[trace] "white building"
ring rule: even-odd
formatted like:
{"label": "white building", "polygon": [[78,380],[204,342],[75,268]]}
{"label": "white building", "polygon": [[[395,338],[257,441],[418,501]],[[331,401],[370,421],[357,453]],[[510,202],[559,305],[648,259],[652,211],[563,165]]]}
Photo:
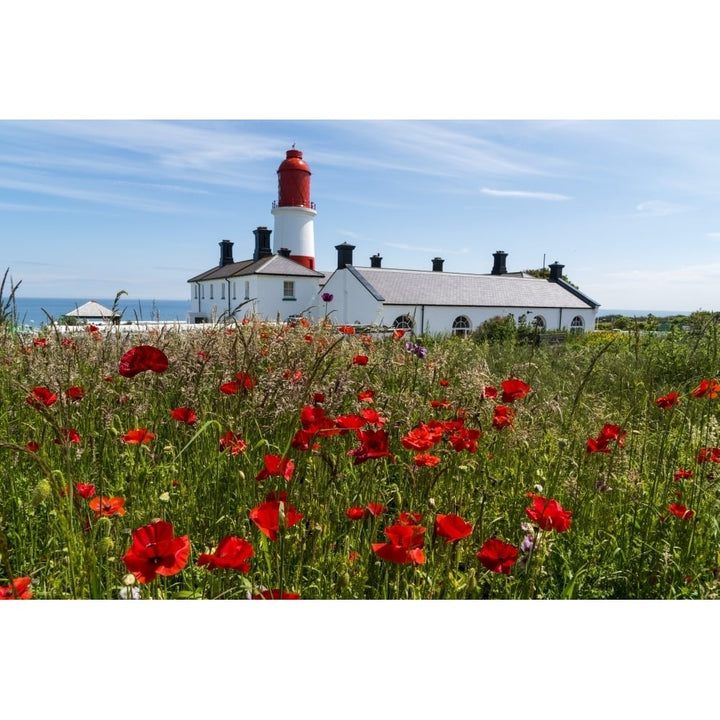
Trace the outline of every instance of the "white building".
{"label": "white building", "polygon": [[433,258],[431,271],[382,268],[380,255],[371,256],[369,268],[353,265],[354,246],[346,243],[335,246],[338,254],[337,268],[330,274],[315,270],[314,218],[317,210],[310,198],[310,169],[294,146],[278,169],[278,200],[272,207],[275,225],[274,248],[270,243],[271,230],[262,226],[255,230],[255,249],[252,259],[235,262],[232,255],[233,242],[222,240],[219,265],[191,278],[191,309],[188,322],[207,322],[231,316],[239,318],[250,316],[271,320],[285,320],[294,315],[304,314],[315,319],[327,316],[335,324],[410,328],[417,334],[468,334],[491,318],[510,315],[518,322],[526,322],[541,329],[581,331],[593,328],[599,304],[562,279],[563,265],[556,262],[551,265],[549,279],[539,279],[523,273],[509,273],[506,269],[507,252],[498,251],[493,254],[494,263],[490,274],[444,272],[442,258]]}

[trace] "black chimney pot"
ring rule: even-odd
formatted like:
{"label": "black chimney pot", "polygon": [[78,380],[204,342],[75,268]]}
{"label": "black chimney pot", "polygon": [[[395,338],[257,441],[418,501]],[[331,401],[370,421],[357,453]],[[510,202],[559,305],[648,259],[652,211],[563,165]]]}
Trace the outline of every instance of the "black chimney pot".
{"label": "black chimney pot", "polygon": [[263,226],[259,226],[253,233],[255,237],[255,249],[253,257],[255,261],[272,255],[272,251],[270,241],[271,230]]}
{"label": "black chimney pot", "polygon": [[225,238],[219,243],[221,250],[219,265],[222,267],[228,264],[234,263],[232,251],[233,243]]}
{"label": "black chimney pot", "polygon": [[549,266],[550,271],[549,282],[556,282],[562,279],[562,270],[564,269],[564,265],[559,263],[556,261]]}
{"label": "black chimney pot", "polygon": [[278,250],[278,254],[283,257],[288,258],[290,258],[291,252],[290,248],[283,247]]}
{"label": "black chimney pot", "polygon": [[379,253],[376,254],[370,257],[371,267],[374,268],[381,268],[382,257],[381,257]]}
{"label": "black chimney pot", "polygon": [[348,265],[353,265],[353,251],[356,247],[347,243],[343,243],[335,247],[338,253],[337,264],[337,269],[343,269]]}
{"label": "black chimney pot", "polygon": [[494,262],[493,267],[491,273],[493,275],[500,275],[507,274],[506,263],[507,253],[500,250],[493,253]]}
{"label": "black chimney pot", "polygon": [[443,267],[444,259],[438,257],[432,258],[432,270],[436,272],[443,272]]}

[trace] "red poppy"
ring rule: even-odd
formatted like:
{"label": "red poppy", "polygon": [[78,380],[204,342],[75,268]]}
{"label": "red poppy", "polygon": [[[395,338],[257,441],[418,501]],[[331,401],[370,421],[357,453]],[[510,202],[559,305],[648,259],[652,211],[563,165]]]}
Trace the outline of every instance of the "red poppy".
{"label": "red poppy", "polygon": [[302,599],[300,595],[296,593],[281,591],[278,589],[273,589],[269,590],[263,590],[257,594],[253,595],[252,599],[257,600],[261,599],[266,600],[297,600]]}
{"label": "red poppy", "polygon": [[119,374],[124,377],[131,378],[145,371],[151,371],[157,373],[164,373],[168,368],[168,358],[161,350],[155,347],[147,345],[141,345],[132,348],[123,355],[119,364]]}
{"label": "red poppy", "polygon": [[356,430],[356,436],[361,442],[361,446],[347,452],[348,456],[353,456],[355,465],[361,464],[370,459],[377,459],[383,457],[388,457],[394,462],[394,457],[389,450],[388,438],[387,433],[383,430]]}
{"label": "red poppy", "polygon": [[47,387],[43,386],[33,387],[31,395],[26,398],[27,403],[35,407],[41,407],[39,406],[50,407],[58,400],[58,396],[50,391]]}
{"label": "red poppy", "polygon": [[33,597],[32,593],[29,589],[32,581],[30,577],[20,577],[22,578],[17,578],[7,585],[3,586],[0,586],[0,600],[10,600],[14,599],[23,600],[30,599]]}
{"label": "red poppy", "polygon": [[405,511],[401,511],[398,517],[397,523],[403,525],[411,525],[418,524],[422,519],[422,513],[412,513]]}
{"label": "red poppy", "polygon": [[198,418],[194,410],[184,406],[171,410],[170,413],[173,419],[191,426],[196,424]]}
{"label": "red poppy", "polygon": [[361,417],[368,423],[376,425],[380,427],[385,424],[386,420],[376,409],[372,408],[363,408],[360,412]]}
{"label": "red poppy", "polygon": [[707,448],[700,448],[696,461],[701,464],[709,461],[715,463],[720,463],[720,448],[716,447],[709,447]]}
{"label": "red poppy", "polygon": [[86,483],[76,483],[75,487],[75,491],[81,498],[88,499],[95,495],[96,489],[94,484]]}
{"label": "red poppy", "polygon": [[129,550],[122,558],[128,571],[135,575],[139,582],[146,583],[151,582],[157,575],[166,576],[171,576],[180,572],[187,563],[191,548],[188,536],[175,537],[172,523],[164,521],[157,521],[132,531],[133,542]]}
{"label": "red poppy", "polygon": [[431,407],[435,409],[442,408],[447,408],[451,407],[451,402],[445,399],[440,400],[431,400],[430,403]]}
{"label": "red poppy", "polygon": [[691,395],[696,398],[707,397],[714,400],[720,392],[720,385],[716,379],[705,379],[701,381],[700,385],[691,392]]}
{"label": "red poppy", "polygon": [[655,400],[655,404],[662,409],[669,409],[680,404],[680,399],[677,392],[672,392],[668,394],[660,397]]}
{"label": "red poppy", "polygon": [[398,340],[403,338],[406,333],[407,332],[403,329],[395,329],[392,334],[392,339],[394,340]]}
{"label": "red poppy", "polygon": [[480,430],[466,428],[463,426],[455,426],[448,438],[448,440],[456,452],[460,452],[464,450],[474,454],[477,449],[477,441],[481,436]]}
{"label": "red poppy", "polygon": [[265,501],[250,511],[250,518],[260,530],[264,534],[271,540],[277,540],[282,515],[285,528],[290,528],[302,519],[303,515],[297,512],[294,506],[286,502],[287,495],[283,492],[278,495],[270,494]]}
{"label": "red poppy", "polygon": [[352,359],[352,364],[360,366],[364,366],[368,364],[368,360],[369,360],[368,356],[362,355],[357,355]]}
{"label": "red poppy", "polygon": [[681,468],[674,474],[673,478],[676,482],[682,479],[688,479],[692,477],[692,471]]}
{"label": "red poppy", "polygon": [[511,403],[516,400],[524,398],[532,389],[528,384],[516,378],[512,378],[507,380],[502,381],[501,386],[503,391],[502,393],[501,402],[506,403]]}
{"label": "red poppy", "polygon": [[355,334],[355,329],[350,326],[342,325],[337,328],[339,332],[350,335]]}
{"label": "red poppy", "polygon": [[240,572],[247,573],[250,569],[249,559],[254,556],[254,551],[250,543],[243,539],[233,536],[227,536],[220,541],[214,553],[210,554],[201,554],[197,561],[197,566],[202,566],[207,565],[209,570],[220,568],[227,568],[236,570]]}
{"label": "red poppy", "polygon": [[82,400],[85,396],[85,392],[83,388],[78,386],[71,386],[66,391],[66,395],[70,400],[74,402],[78,402]]}
{"label": "red poppy", "polygon": [[447,387],[449,384],[449,380],[445,379],[440,379],[439,381],[439,385],[442,387]]}
{"label": "red poppy", "polygon": [[36,452],[39,450],[40,446],[36,441],[30,441],[26,444],[25,448],[31,452]]}
{"label": "red poppy", "polygon": [[352,520],[359,520],[364,519],[370,516],[377,517],[383,513],[386,509],[383,505],[375,503],[369,503],[364,507],[350,507],[345,511],[345,515]]}
{"label": "red poppy", "polygon": [[446,543],[455,542],[470,535],[473,531],[473,525],[457,515],[453,514],[444,515],[438,514],[435,521],[435,534],[446,539]]}
{"label": "red poppy", "polygon": [[498,393],[498,389],[493,386],[485,386],[483,391],[483,395],[485,399],[496,400]]}
{"label": "red poppy", "polygon": [[364,402],[373,403],[374,401],[375,391],[368,389],[369,390],[359,391],[357,397],[360,402]]}
{"label": "red poppy", "polygon": [[149,431],[145,428],[137,428],[128,431],[122,438],[122,441],[127,444],[145,444],[150,442],[155,438],[155,434]]}
{"label": "red poppy", "polygon": [[197,357],[198,361],[203,363],[207,362],[210,358],[209,354],[201,350],[197,352]]}
{"label": "red poppy", "polygon": [[499,405],[494,408],[494,414],[492,422],[494,428],[500,430],[506,427],[512,427],[515,414],[514,410],[510,407]]}
{"label": "red poppy", "polygon": [[440,457],[427,453],[422,453],[415,455],[414,460],[415,466],[420,467],[434,467],[438,465],[441,461]]}
{"label": "red poppy", "polygon": [[517,547],[502,541],[496,538],[491,538],[486,541],[476,556],[483,566],[492,572],[509,575],[513,566],[517,559],[519,551]]}
{"label": "red poppy", "polygon": [[238,455],[245,451],[248,445],[242,440],[240,436],[228,430],[219,440],[220,447],[220,451],[226,451],[233,455]]}
{"label": "red poppy", "polygon": [[95,514],[96,519],[102,516],[109,517],[116,515],[121,516],[125,516],[125,510],[124,505],[125,501],[123,497],[106,497],[98,496],[93,498],[89,502],[89,507]]}
{"label": "red poppy", "polygon": [[283,372],[283,379],[292,381],[295,385],[303,378],[303,374],[301,370],[297,370],[293,372],[292,370],[288,369]]}
{"label": "red poppy", "polygon": [[527,516],[542,529],[547,531],[554,530],[560,533],[565,532],[569,529],[572,523],[572,512],[563,509],[557,500],[551,499],[536,495],[532,493],[528,493],[528,497],[532,498],[533,506],[525,508]]}
{"label": "red poppy", "polygon": [[369,512],[372,516],[377,517],[384,513],[386,511],[386,507],[381,504],[377,503],[371,503],[373,502],[367,504],[367,508]]}
{"label": "red poppy", "polygon": [[681,504],[676,503],[669,505],[667,509],[673,514],[679,518],[685,520],[690,520],[695,516],[695,512],[692,510],[690,510],[685,506]]}
{"label": "red poppy", "polygon": [[74,349],[78,346],[77,345],[72,339],[68,338],[63,338],[62,341],[62,346]]}
{"label": "red poppy", "polygon": [[349,430],[358,430],[367,424],[367,420],[362,415],[352,414],[351,415],[339,416],[335,418],[334,423],[335,427],[341,431],[341,434],[345,434]]}
{"label": "red poppy", "polygon": [[444,426],[440,424],[422,424],[413,429],[399,439],[404,448],[421,452],[428,450],[440,442],[442,438],[444,430]]}
{"label": "red poppy", "polygon": [[61,435],[61,438],[56,438],[54,441],[55,444],[60,444],[64,441],[65,442],[78,444],[81,440],[79,433],[73,428],[65,429],[67,428],[61,428],[59,431]]}
{"label": "red poppy", "polygon": [[616,441],[618,446],[624,446],[624,442],[627,432],[623,430],[617,425],[605,423],[597,438],[587,438],[586,453],[602,452],[608,454],[612,452],[609,446],[610,441]]}
{"label": "red poppy", "polygon": [[33,346],[38,347],[46,347],[48,343],[47,339],[46,338],[42,338],[38,337],[40,338],[35,338],[33,341]]}
{"label": "red poppy", "polygon": [[266,454],[264,457],[264,468],[256,476],[256,480],[263,480],[270,476],[281,476],[287,481],[291,480],[295,466],[293,461],[286,457],[278,455],[270,455]]}
{"label": "red poppy", "polygon": [[388,539],[387,543],[372,543],[372,549],[375,554],[382,559],[393,563],[404,564],[412,563],[417,564],[425,564],[425,555],[423,549],[425,528],[418,525],[404,524],[398,523],[388,527],[384,531]]}

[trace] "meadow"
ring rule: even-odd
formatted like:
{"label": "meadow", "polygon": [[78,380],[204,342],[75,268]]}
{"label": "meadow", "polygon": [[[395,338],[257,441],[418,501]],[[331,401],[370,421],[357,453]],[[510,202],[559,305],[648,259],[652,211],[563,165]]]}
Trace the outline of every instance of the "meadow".
{"label": "meadow", "polygon": [[63,331],[52,324],[30,335],[0,323],[0,599],[556,599],[715,598],[720,590],[720,446],[718,419],[718,317],[697,312],[686,329],[660,334],[639,331],[569,334],[562,344],[541,343],[513,332],[446,338],[363,332],[326,322],[278,324],[247,321],[186,331],[124,332],[121,326]]}

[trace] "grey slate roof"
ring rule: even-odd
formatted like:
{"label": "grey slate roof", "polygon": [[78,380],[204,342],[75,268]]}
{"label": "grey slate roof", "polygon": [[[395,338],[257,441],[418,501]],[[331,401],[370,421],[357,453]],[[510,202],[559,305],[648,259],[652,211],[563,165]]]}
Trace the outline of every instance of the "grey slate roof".
{"label": "grey slate roof", "polygon": [[217,266],[191,278],[186,282],[196,282],[210,280],[224,279],[255,274],[322,278],[325,274],[310,269],[303,265],[293,260],[280,255],[272,255],[256,260],[246,260],[232,263],[222,266]]}
{"label": "grey slate roof", "polygon": [[65,313],[66,317],[89,318],[115,318],[120,317],[119,313],[115,312],[93,300],[91,300],[69,312]]}
{"label": "grey slate roof", "polygon": [[557,283],[531,277],[520,277],[509,275],[483,275],[432,271],[346,266],[352,273],[378,300],[391,305],[459,306],[476,307],[558,307],[584,309],[598,305],[590,299],[584,300],[582,293],[569,291]]}

